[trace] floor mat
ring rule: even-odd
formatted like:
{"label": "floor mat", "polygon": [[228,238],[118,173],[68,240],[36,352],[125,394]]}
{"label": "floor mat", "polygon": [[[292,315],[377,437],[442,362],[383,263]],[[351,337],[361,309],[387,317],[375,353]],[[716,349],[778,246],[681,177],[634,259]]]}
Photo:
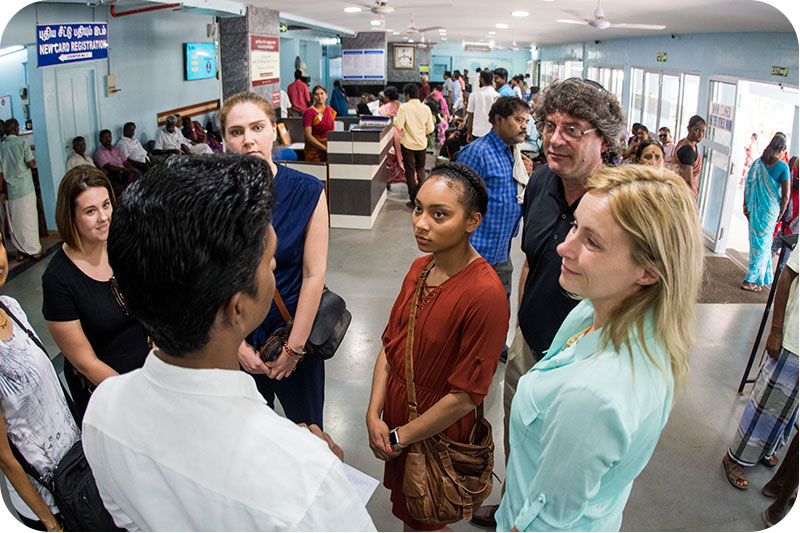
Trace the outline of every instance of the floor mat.
{"label": "floor mat", "polygon": [[766,304],[769,292],[769,287],[765,287],[761,292],[756,293],[739,289],[744,278],[745,270],[727,257],[706,256],[705,261],[705,273],[699,303],[747,303]]}

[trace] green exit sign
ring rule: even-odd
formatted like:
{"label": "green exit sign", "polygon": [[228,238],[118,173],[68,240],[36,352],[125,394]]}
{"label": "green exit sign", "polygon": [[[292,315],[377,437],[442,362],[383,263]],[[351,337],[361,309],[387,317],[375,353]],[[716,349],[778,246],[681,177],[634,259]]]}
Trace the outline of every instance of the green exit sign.
{"label": "green exit sign", "polygon": [[280,23],[280,33],[286,33],[288,30],[288,25],[285,23]]}
{"label": "green exit sign", "polygon": [[667,52],[658,52],[657,55],[657,62],[667,62]]}
{"label": "green exit sign", "polygon": [[771,69],[771,75],[778,76],[787,77],[788,75],[788,67],[772,66]]}

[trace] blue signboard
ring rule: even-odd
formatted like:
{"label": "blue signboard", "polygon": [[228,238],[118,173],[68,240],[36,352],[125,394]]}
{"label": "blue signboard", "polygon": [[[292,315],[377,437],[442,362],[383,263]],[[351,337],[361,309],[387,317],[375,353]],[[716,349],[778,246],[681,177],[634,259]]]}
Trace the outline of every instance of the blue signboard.
{"label": "blue signboard", "polygon": [[37,46],[38,66],[41,67],[108,58],[107,23],[82,23],[75,24],[37,25]]}

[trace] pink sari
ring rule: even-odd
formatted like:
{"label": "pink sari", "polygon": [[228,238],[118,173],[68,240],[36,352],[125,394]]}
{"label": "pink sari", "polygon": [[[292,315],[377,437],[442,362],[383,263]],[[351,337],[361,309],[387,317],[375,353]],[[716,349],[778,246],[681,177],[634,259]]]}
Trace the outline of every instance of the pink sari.
{"label": "pink sari", "polygon": [[[386,160],[387,180],[387,184],[390,185],[393,183],[406,183],[405,178],[405,171],[402,160],[401,153],[400,135],[398,130],[394,127],[393,132],[393,146],[389,148]],[[387,103],[379,108],[379,115],[384,116],[389,116],[394,117],[397,111],[391,103]]]}

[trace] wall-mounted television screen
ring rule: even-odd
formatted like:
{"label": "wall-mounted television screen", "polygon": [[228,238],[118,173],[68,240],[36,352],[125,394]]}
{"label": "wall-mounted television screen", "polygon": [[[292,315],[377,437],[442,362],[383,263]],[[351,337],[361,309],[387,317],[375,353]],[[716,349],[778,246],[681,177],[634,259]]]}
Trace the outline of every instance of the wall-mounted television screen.
{"label": "wall-mounted television screen", "polygon": [[184,43],[185,55],[185,79],[189,81],[216,77],[217,72],[215,47],[214,43]]}

